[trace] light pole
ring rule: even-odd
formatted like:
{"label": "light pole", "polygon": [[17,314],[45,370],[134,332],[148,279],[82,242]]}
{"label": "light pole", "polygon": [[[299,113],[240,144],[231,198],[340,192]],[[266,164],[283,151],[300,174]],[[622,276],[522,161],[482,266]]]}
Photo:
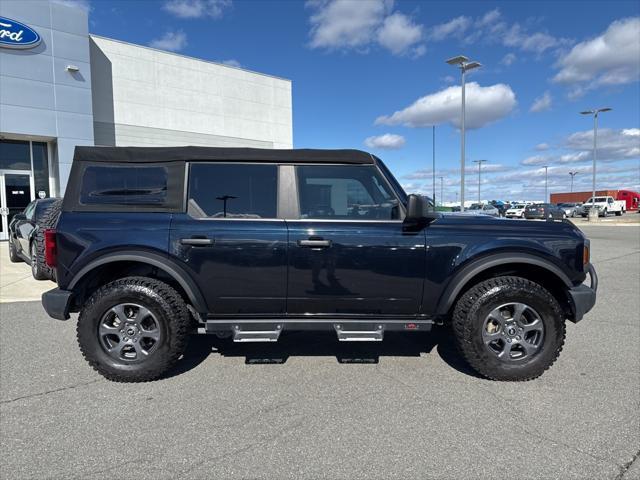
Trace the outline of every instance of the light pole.
{"label": "light pole", "polygon": [[469,62],[469,59],[464,56],[460,55],[446,60],[449,65],[456,66],[461,69],[461,180],[460,193],[461,211],[464,211],[464,187],[465,165],[465,80],[466,72],[481,66],[479,62],[475,61]]}
{"label": "light pole", "polygon": [[571,177],[571,184],[570,191],[572,194],[573,190],[573,184],[575,175],[576,175],[580,172],[576,171],[572,171],[574,172],[569,172],[569,174]]}
{"label": "light pole", "polygon": [[596,171],[597,149],[597,137],[598,119],[599,113],[604,112],[611,111],[612,109],[608,107],[603,108],[599,108],[580,112],[580,114],[587,115],[593,115],[594,121],[593,142],[593,154],[592,177],[592,203],[596,194]]}
{"label": "light pole", "polygon": [[433,202],[435,207],[436,201],[436,184],[435,161],[435,124],[432,127],[432,188]]}
{"label": "light pole", "polygon": [[486,162],[488,160],[474,160],[473,162],[478,164],[478,204],[481,204],[481,167],[482,163]]}
{"label": "light pole", "polygon": [[548,167],[549,166],[545,165],[543,167],[545,170],[545,192],[544,203],[547,203],[548,193]]}
{"label": "light pole", "polygon": [[441,176],[439,177],[440,181],[440,191],[441,189],[440,196],[440,204],[443,205],[443,178],[445,177]]}

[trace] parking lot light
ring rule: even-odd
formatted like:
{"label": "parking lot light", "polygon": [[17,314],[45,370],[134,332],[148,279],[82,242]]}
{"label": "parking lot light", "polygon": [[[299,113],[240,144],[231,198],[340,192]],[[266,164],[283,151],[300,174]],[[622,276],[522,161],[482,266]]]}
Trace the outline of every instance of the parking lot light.
{"label": "parking lot light", "polygon": [[575,175],[576,175],[580,172],[576,171],[572,171],[574,172],[569,172],[570,177],[571,175],[571,180],[570,193],[574,192],[573,191],[573,184]]}
{"label": "parking lot light", "polygon": [[545,170],[545,192],[544,203],[547,203],[548,195],[548,167],[549,166],[545,165],[543,167]]}
{"label": "parking lot light", "polygon": [[596,195],[596,171],[597,149],[597,139],[598,119],[599,113],[611,111],[613,108],[607,107],[579,112],[583,115],[592,115],[594,119],[593,136],[593,154],[592,177],[592,204]]}
{"label": "parking lot light", "polygon": [[464,211],[464,188],[465,166],[465,80],[466,72],[481,66],[479,62],[475,61],[469,62],[469,60],[466,56],[460,55],[446,60],[447,64],[460,68],[461,72],[461,174],[460,197],[460,202],[461,212]]}
{"label": "parking lot light", "polygon": [[474,160],[473,162],[478,164],[478,204],[481,204],[481,169],[482,163],[487,162],[487,160]]}

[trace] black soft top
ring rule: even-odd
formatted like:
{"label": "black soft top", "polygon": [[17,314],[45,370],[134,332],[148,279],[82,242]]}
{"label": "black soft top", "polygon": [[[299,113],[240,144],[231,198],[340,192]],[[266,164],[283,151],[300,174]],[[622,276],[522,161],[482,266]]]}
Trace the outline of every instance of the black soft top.
{"label": "black soft top", "polygon": [[372,164],[376,162],[372,155],[363,151],[351,149],[333,150],[311,149],[273,149],[198,147],[194,146],[172,147],[84,147],[80,146],[75,149],[74,161],[89,162],[120,162],[149,163],[191,161],[215,162],[236,161],[267,162],[272,163],[330,163],[353,164]]}

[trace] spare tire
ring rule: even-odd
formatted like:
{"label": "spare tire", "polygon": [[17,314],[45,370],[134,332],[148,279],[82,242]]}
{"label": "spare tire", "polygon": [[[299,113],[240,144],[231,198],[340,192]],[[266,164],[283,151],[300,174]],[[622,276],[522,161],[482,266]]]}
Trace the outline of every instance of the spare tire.
{"label": "spare tire", "polygon": [[34,237],[35,247],[38,262],[41,267],[43,276],[47,279],[54,281],[56,281],[55,270],[46,265],[45,259],[44,236],[44,231],[48,229],[52,229],[56,227],[61,212],[62,204],[62,200],[57,200],[49,206],[36,222],[36,232]]}

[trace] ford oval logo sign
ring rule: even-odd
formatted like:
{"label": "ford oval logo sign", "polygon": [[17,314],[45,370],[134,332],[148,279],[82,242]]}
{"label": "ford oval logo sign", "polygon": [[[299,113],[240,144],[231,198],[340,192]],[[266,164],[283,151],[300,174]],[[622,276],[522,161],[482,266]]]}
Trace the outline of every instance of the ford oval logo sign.
{"label": "ford oval logo sign", "polygon": [[4,17],[0,16],[0,47],[23,49],[32,48],[38,45],[41,41],[40,35],[34,30],[28,26],[20,22]]}

